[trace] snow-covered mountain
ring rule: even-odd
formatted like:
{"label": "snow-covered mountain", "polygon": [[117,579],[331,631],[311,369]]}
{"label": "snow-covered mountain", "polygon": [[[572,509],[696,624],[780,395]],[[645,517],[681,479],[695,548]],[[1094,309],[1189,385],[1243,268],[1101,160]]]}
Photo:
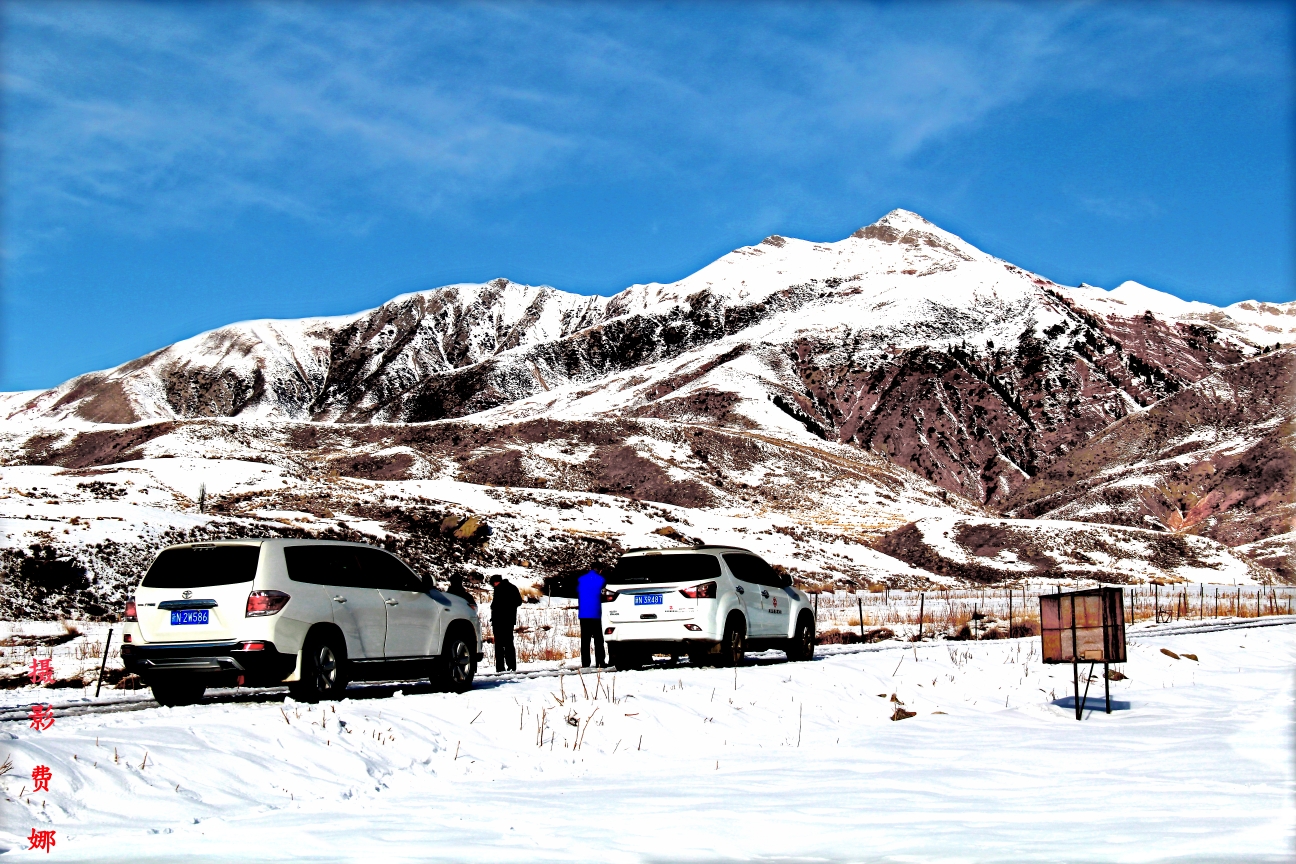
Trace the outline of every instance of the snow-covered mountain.
{"label": "snow-covered mountain", "polygon": [[[218,416],[343,421],[416,421],[465,415],[573,383],[581,384],[739,336],[737,342],[767,344],[785,352],[828,351],[850,365],[916,350],[962,351],[984,356],[988,343],[1011,351],[1026,336],[1048,341],[1047,331],[1063,327],[1069,337],[1084,314],[1092,330],[1107,331],[1133,319],[1162,343],[1148,352],[1152,378],[1115,371],[1121,389],[1140,404],[1164,390],[1159,371],[1174,385],[1272,342],[1290,342],[1296,335],[1296,304],[1237,304],[1222,310],[1127,283],[1111,293],[1089,287],[1065,288],[979,251],[912,213],[897,210],[838,243],[816,243],[773,236],[757,245],[738,249],[677,283],[633,286],[611,298],[583,296],[501,280],[403,295],[372,310],[344,317],[238,323],[204,333],[107,371],[85,374],[49,391],[7,394],[1,404],[6,420],[111,423]],[[850,438],[861,410],[820,418]],[[810,392],[789,366],[771,382]],[[1185,345],[1194,357],[1187,361],[1172,357]]]}
{"label": "snow-covered mountain", "polygon": [[997,505],[1043,466],[1112,423],[1274,343],[1296,342],[1296,304],[1241,303],[1221,310],[1127,282],[1110,293],[1090,286],[1064,287],[982,252],[912,213],[898,210],[836,243],[816,243],[774,236],[732,252],[677,283],[635,285],[610,298],[582,296],[500,280],[403,295],[373,310],[339,318],[249,322],[213,330],[105,372],[86,374],[49,391],[8,395],[0,405],[9,429],[219,417],[347,422],[419,422],[469,416],[485,424],[553,418],[651,417],[766,430],[778,436],[846,442],[875,452],[949,490],[979,502]]}
{"label": "snow-covered mountain", "polygon": [[[667,507],[660,520],[711,526],[682,536],[742,540],[814,579],[933,579],[937,576],[867,547],[913,520],[984,515],[1026,503],[1018,493],[1035,476],[1113,425],[1221,371],[1296,340],[1296,303],[1208,307],[1127,282],[1115,290],[1062,286],[979,250],[912,213],[899,210],[835,243],[818,243],[775,236],[733,251],[677,283],[634,285],[611,297],[590,297],[498,280],[410,294],[348,317],[238,323],[188,339],[110,370],[82,375],[52,390],[0,395],[0,457],[6,466],[13,547],[63,544],[56,514],[36,520],[27,471],[56,484],[82,477],[51,501],[76,500],[105,471],[171,472],[165,460],[189,460],[192,490],[158,485],[168,515],[139,511],[132,525],[162,525],[149,544],[196,532],[377,530],[434,568],[447,552],[420,539],[452,501],[473,500],[529,541],[492,542],[495,553],[459,549],[480,568],[536,558],[534,526],[547,525],[552,562],[567,561],[593,536],[615,547],[645,541],[635,515],[648,502]],[[199,479],[230,460],[272,465],[284,473],[285,488],[229,490],[215,502],[216,514],[174,524],[173,512],[192,511]],[[115,572],[128,536],[112,534],[80,556],[88,572]],[[592,500],[619,502],[584,530],[567,525],[571,509],[589,513]],[[753,512],[774,523],[746,538],[740,521]],[[392,483],[409,484],[401,508],[385,505]],[[438,484],[441,505],[420,497],[428,482]],[[340,528],[332,513],[351,513]]]}
{"label": "snow-covered mountain", "polygon": [[237,323],[195,336],[110,370],[85,374],[49,391],[9,394],[0,407],[10,421],[28,419],[120,423],[193,417],[226,417],[330,420],[365,412],[429,379],[523,346],[560,339],[603,318],[607,299],[570,294],[545,287],[522,286],[502,279],[481,285],[465,284],[399,296],[376,309],[348,316],[280,321],[266,320]]}

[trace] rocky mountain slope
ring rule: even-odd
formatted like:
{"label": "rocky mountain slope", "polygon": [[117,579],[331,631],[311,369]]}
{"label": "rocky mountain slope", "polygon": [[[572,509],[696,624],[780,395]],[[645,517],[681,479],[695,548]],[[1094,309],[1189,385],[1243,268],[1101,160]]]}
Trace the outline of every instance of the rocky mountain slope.
{"label": "rocky mountain slope", "polygon": [[947,512],[974,513],[977,509],[876,456],[842,444],[803,445],[762,435],[653,420],[539,422],[493,427],[470,423],[342,425],[260,421],[192,420],[140,425],[124,448],[121,431],[86,431],[27,459],[30,464],[0,466],[0,571],[0,609],[30,617],[114,608],[157,550],[168,543],[222,536],[322,536],[382,543],[427,572],[443,577],[456,570],[476,582],[497,571],[524,584],[614,557],[626,547],[721,542],[755,548],[808,583],[858,585],[871,581],[921,585],[939,577],[874,551],[870,544],[901,524]]}
{"label": "rocky mountain slope", "polygon": [[1021,487],[1009,503],[1014,515],[1100,522],[1207,536],[1233,547],[1296,531],[1296,351],[1286,348],[1227,368],[1141,412],[1117,422],[1082,446],[1064,455]]}

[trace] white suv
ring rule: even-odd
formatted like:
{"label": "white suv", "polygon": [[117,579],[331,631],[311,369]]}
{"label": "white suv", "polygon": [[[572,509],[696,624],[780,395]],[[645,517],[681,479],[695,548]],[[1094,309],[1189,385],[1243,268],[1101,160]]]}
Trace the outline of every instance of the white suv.
{"label": "white suv", "polygon": [[653,654],[687,654],[695,665],[715,662],[730,665],[741,664],[745,650],[781,649],[793,660],[807,660],[813,657],[815,634],[813,608],[807,594],[793,587],[789,576],[776,572],[769,564],[748,550],[727,546],[703,546],[690,549],[666,550],[635,549],[622,556],[609,574],[603,596],[602,623],[611,661],[619,669],[636,668],[649,661]]}
{"label": "white suv", "polygon": [[386,551],[365,544],[302,540],[268,539],[185,544],[161,550],[126,607],[121,653],[127,670],[140,676],[163,706],[196,702],[208,686],[270,686],[287,682],[294,697],[306,701],[341,698],[348,681],[427,677],[458,693],[470,688],[482,653],[480,626],[475,606],[461,597],[445,594]]}

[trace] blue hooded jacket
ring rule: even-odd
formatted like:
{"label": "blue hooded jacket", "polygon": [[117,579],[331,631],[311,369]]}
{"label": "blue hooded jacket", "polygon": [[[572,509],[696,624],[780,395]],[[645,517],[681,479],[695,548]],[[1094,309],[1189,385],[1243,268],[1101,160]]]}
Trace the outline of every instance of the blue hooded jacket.
{"label": "blue hooded jacket", "polygon": [[579,607],[578,616],[583,619],[588,618],[601,618],[601,595],[606,582],[603,576],[591,569],[578,578],[578,589]]}

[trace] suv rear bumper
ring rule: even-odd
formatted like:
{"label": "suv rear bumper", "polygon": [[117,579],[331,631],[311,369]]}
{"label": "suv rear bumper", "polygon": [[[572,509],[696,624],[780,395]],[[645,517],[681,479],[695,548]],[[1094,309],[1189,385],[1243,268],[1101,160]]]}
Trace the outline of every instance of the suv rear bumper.
{"label": "suv rear bumper", "polygon": [[665,654],[678,655],[719,653],[721,642],[714,639],[696,638],[694,639],[664,640],[658,639],[626,639],[606,642],[609,651],[627,651],[646,654]]}
{"label": "suv rear bumper", "polygon": [[147,683],[160,678],[199,677],[207,680],[209,686],[233,685],[241,682],[249,686],[262,686],[280,683],[295,671],[297,660],[296,654],[280,653],[272,642],[265,642],[264,650],[248,651],[240,649],[241,642],[146,645],[122,645],[121,653],[126,670],[139,676]]}

